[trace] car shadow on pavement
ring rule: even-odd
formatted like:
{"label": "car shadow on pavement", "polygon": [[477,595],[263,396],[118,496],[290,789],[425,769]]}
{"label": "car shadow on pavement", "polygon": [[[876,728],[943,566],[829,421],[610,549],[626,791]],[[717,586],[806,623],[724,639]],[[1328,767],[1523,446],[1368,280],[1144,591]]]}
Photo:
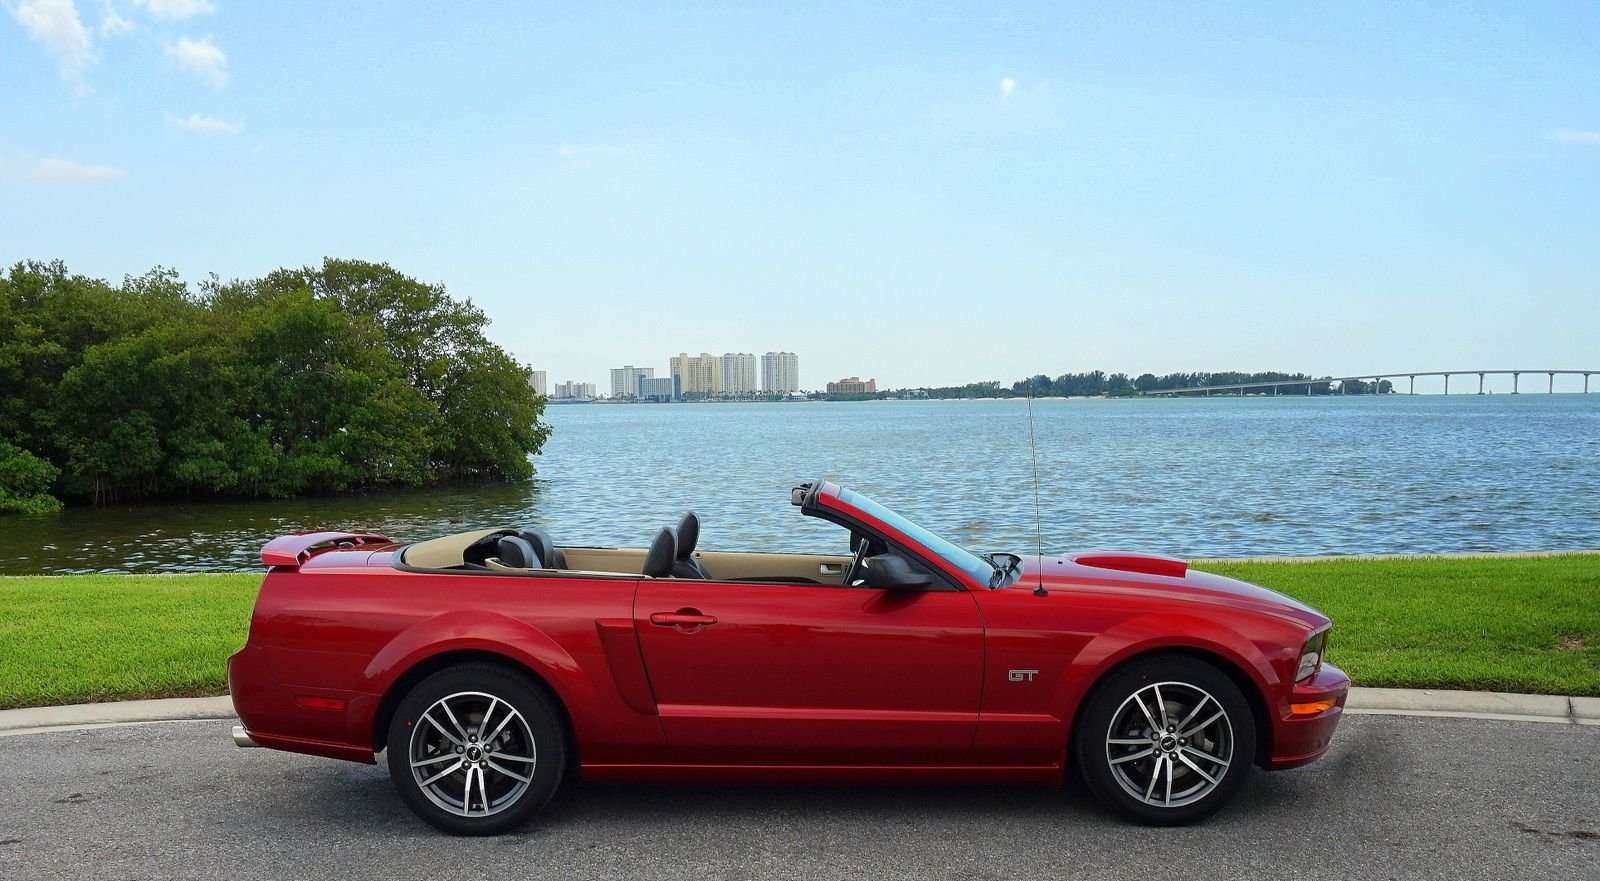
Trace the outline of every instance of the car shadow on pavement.
{"label": "car shadow on pavement", "polygon": [[[516,834],[522,836],[559,833],[600,823],[645,828],[668,821],[676,825],[716,827],[740,823],[870,824],[909,828],[938,824],[957,816],[978,824],[1125,827],[1127,823],[1099,805],[1075,779],[1063,788],[1019,785],[595,784],[578,781],[566,785],[542,813]],[[375,825],[433,833],[403,806],[381,764],[377,767],[336,766],[315,775],[300,773],[281,780],[277,796],[297,804],[305,820],[370,833]],[[1255,770],[1235,801],[1210,822],[1258,824],[1302,803],[1311,804],[1328,776],[1298,770],[1269,774]],[[327,799],[328,770],[340,775],[337,799]]]}

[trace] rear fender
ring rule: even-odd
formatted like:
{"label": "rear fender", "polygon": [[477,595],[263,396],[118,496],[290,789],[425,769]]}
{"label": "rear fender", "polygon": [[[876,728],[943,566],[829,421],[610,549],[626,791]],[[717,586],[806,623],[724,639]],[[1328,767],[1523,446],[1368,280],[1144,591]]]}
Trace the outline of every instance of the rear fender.
{"label": "rear fender", "polygon": [[588,680],[582,678],[577,661],[548,635],[526,622],[502,614],[463,610],[447,612],[419,622],[398,634],[376,654],[363,672],[362,692],[380,697],[407,671],[431,657],[455,651],[481,651],[503,656],[528,668],[545,681],[575,719],[594,705]]}

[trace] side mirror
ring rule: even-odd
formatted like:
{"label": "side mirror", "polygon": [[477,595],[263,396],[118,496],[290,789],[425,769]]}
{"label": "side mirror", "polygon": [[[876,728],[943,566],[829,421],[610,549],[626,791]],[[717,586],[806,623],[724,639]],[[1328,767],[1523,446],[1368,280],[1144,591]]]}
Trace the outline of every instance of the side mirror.
{"label": "side mirror", "polygon": [[866,585],[873,588],[910,590],[925,589],[933,585],[934,580],[932,576],[914,570],[909,562],[893,552],[870,557],[866,562],[864,576]]}

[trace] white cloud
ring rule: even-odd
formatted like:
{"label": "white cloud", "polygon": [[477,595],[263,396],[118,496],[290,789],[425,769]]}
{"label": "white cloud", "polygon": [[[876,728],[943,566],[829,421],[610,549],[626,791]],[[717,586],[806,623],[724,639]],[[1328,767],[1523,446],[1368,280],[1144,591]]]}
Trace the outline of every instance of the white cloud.
{"label": "white cloud", "polygon": [[90,34],[83,24],[73,0],[22,0],[14,4],[6,3],[11,13],[32,39],[45,45],[57,57],[62,77],[75,81],[94,60]]}
{"label": "white cloud", "polygon": [[212,42],[209,37],[195,40],[185,37],[180,38],[178,42],[167,47],[167,54],[181,67],[215,89],[220,89],[228,82],[229,75],[226,69],[227,60],[224,52]]}
{"label": "white cloud", "polygon": [[1009,77],[1001,79],[999,87],[1002,99],[1009,98],[1013,93],[1017,86],[1016,80]]}
{"label": "white cloud", "polygon": [[173,127],[205,135],[236,135],[244,130],[243,124],[230,122],[196,113],[186,116],[179,116],[170,112],[165,114],[166,123]]}
{"label": "white cloud", "polygon": [[580,145],[579,144],[561,144],[556,151],[558,157],[573,167],[586,169],[594,167],[597,160],[625,156],[628,152],[628,148],[609,144]]}
{"label": "white cloud", "polygon": [[215,12],[216,6],[209,0],[135,0],[136,4],[144,8],[152,18],[176,20]]}
{"label": "white cloud", "polygon": [[1560,129],[1551,132],[1550,138],[1559,143],[1595,145],[1600,145],[1600,131],[1580,131]]}
{"label": "white cloud", "polygon": [[87,163],[57,158],[34,159],[25,155],[19,155],[13,162],[0,155],[0,179],[7,181],[19,181],[45,183],[90,183],[117,180],[126,176],[126,172],[119,167],[97,163]]}
{"label": "white cloud", "polygon": [[103,13],[99,29],[101,36],[115,36],[127,33],[134,30],[135,26],[133,22],[121,16],[110,3],[104,3],[103,8]]}

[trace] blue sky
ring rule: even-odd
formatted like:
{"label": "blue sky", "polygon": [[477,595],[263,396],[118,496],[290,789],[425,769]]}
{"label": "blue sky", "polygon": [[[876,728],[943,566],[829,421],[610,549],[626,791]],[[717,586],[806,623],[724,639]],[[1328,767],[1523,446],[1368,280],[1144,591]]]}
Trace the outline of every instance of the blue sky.
{"label": "blue sky", "polygon": [[213,0],[0,0],[0,260],[63,258],[75,271],[113,278],[165,264],[191,278],[248,276],[337,256],[382,260],[474,300],[493,316],[492,336],[551,377],[605,383],[608,366],[665,365],[670,352],[795,350],[807,387],[851,373],[896,386],[1016,378],[1036,371],[1282,369],[1325,373],[1470,367],[1600,367],[1600,7],[1590,3],[1310,4],[818,4],[803,12],[750,5],[243,3]]}

